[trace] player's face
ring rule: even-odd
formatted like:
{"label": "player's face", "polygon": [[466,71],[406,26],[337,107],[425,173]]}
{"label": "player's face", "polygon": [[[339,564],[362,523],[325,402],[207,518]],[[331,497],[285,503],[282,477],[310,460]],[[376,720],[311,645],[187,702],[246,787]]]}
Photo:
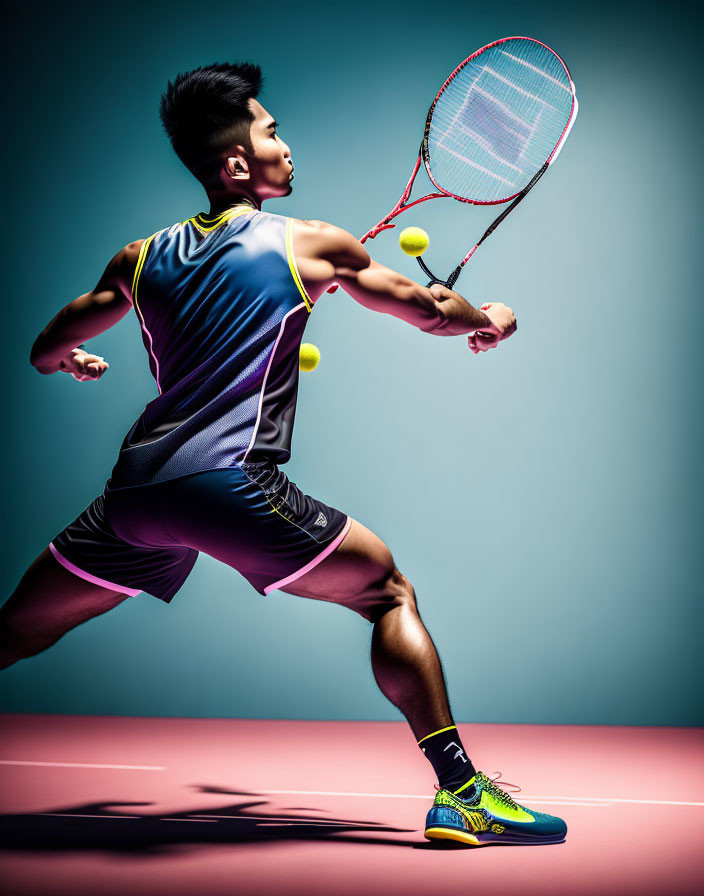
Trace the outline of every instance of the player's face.
{"label": "player's face", "polygon": [[249,157],[250,183],[255,193],[262,199],[289,195],[292,191],[293,169],[290,149],[277,133],[277,122],[255,99],[249,99],[249,106],[256,119],[250,125],[250,136],[255,155]]}

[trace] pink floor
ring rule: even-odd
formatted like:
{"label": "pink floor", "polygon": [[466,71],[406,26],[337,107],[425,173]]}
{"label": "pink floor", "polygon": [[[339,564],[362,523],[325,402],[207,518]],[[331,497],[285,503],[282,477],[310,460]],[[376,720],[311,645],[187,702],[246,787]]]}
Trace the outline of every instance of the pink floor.
{"label": "pink floor", "polygon": [[134,718],[10,714],[0,717],[1,880],[4,894],[123,896],[238,894],[325,894],[329,896],[462,893],[535,894],[659,894],[704,894],[704,729],[460,724],[459,731],[477,768],[520,786],[517,801],[566,819],[570,831],[564,844],[540,846],[467,848],[428,843],[423,836],[424,818],[434,796],[434,776],[405,723]]}

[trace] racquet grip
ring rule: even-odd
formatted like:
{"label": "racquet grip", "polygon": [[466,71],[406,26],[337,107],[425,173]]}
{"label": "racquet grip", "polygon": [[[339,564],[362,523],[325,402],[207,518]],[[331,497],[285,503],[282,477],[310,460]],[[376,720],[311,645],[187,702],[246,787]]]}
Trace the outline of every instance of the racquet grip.
{"label": "racquet grip", "polygon": [[463,265],[460,263],[448,278],[446,282],[446,286],[450,289],[452,289],[458,278],[462,270]]}
{"label": "racquet grip", "polygon": [[[449,280],[446,282],[434,278],[427,283],[428,288],[437,283],[450,288],[458,276],[462,266],[460,264]],[[481,330],[476,330],[471,332],[473,332],[481,336],[490,337],[496,334]],[[452,278],[454,275],[454,281]]]}

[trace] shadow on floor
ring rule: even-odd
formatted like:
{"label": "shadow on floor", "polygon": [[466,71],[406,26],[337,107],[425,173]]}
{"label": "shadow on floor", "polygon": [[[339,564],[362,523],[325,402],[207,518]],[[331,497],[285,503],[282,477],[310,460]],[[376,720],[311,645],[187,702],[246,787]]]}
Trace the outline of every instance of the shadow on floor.
{"label": "shadow on floor", "polygon": [[198,792],[246,797],[225,807],[152,815],[133,811],[139,807],[152,805],[146,802],[107,801],[55,808],[45,813],[0,815],[0,852],[44,852],[74,850],[120,853],[156,854],[171,853],[201,845],[230,844],[275,841],[325,841],[404,846],[415,845],[406,839],[383,836],[355,836],[354,832],[415,833],[414,829],[395,828],[373,821],[321,817],[319,808],[295,807],[301,811],[318,813],[312,815],[265,811],[269,800],[254,792],[228,790],[209,786],[193,785]]}

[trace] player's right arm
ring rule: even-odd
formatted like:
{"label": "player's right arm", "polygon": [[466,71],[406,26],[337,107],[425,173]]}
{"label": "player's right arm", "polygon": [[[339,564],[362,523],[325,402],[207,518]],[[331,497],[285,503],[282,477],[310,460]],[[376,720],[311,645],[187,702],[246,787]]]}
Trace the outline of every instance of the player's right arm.
{"label": "player's right arm", "polygon": [[364,247],[356,238],[341,228],[319,221],[297,221],[294,230],[294,250],[300,275],[310,295],[315,300],[333,283],[337,283],[359,303],[373,310],[392,315],[434,335],[446,336],[465,335],[478,330],[494,334],[498,338],[485,346],[490,348],[515,330],[515,318],[511,310],[500,303],[492,303],[487,313],[474,307],[457,293],[439,284],[428,287],[422,286],[405,276],[371,259]]}

